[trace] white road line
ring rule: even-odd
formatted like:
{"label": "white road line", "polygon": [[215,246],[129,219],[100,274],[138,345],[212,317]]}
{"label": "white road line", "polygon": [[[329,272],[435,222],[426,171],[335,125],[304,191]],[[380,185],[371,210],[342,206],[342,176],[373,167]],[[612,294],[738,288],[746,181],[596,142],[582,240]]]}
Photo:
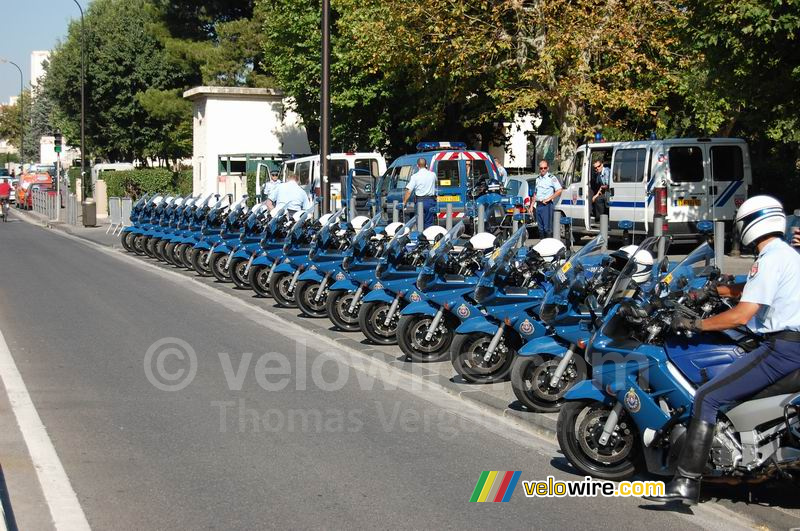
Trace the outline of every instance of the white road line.
{"label": "white road line", "polygon": [[0,332],[0,376],[6,389],[10,404],[27,447],[55,527],[59,530],[80,531],[91,529],[61,462],[34,405],[1,331]]}

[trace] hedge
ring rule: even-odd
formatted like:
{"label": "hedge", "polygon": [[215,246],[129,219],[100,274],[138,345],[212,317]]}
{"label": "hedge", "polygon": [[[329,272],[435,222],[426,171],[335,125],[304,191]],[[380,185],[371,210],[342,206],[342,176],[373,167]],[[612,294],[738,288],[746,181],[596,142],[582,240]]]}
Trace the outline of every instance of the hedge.
{"label": "hedge", "polygon": [[167,193],[179,195],[187,195],[192,193],[193,183],[192,170],[185,170],[177,172],[162,168],[149,168],[121,171],[105,172],[101,174],[106,183],[108,197],[130,197],[137,198],[144,194]]}
{"label": "hedge", "polygon": [[67,170],[67,174],[69,181],[69,189],[70,193],[76,193],[75,183],[76,185],[76,179],[80,177],[81,168],[77,167],[72,167]]}

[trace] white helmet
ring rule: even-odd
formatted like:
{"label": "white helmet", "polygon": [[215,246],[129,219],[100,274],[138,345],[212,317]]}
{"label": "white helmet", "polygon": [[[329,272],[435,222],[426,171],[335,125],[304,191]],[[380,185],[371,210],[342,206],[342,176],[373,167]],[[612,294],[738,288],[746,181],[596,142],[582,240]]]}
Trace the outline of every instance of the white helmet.
{"label": "white helmet", "polygon": [[493,234],[485,232],[480,233],[476,234],[470,238],[469,242],[472,246],[473,249],[480,250],[487,250],[494,247],[495,242],[496,238]]}
{"label": "white helmet", "polygon": [[441,235],[447,234],[448,231],[444,228],[437,225],[433,225],[425,229],[422,234],[429,242],[433,243],[438,235],[443,234]]}
{"label": "white helmet", "polygon": [[557,254],[566,248],[562,242],[554,238],[543,238],[540,242],[533,246],[533,250],[537,252],[546,262],[551,263],[554,261]]}
{"label": "white helmet", "polygon": [[356,231],[360,230],[369,220],[369,218],[365,216],[356,216],[356,217],[352,219],[351,224]]}
{"label": "white helmet", "polygon": [[633,259],[636,264],[636,271],[633,275],[633,280],[638,284],[648,281],[651,277],[654,261],[652,254],[648,251],[642,250],[634,254]]}
{"label": "white helmet", "polygon": [[392,222],[386,226],[384,230],[385,234],[389,237],[394,237],[398,229],[404,225],[403,223],[399,222]]}
{"label": "white helmet", "polygon": [[292,219],[296,222],[299,221],[304,212],[301,211],[297,211],[292,215]]}
{"label": "white helmet", "polygon": [[738,209],[735,220],[736,227],[743,245],[747,247],[763,236],[778,233],[782,235],[786,233],[786,217],[781,203],[772,197],[764,195],[759,195],[746,200]]}
{"label": "white helmet", "polygon": [[325,226],[330,220],[333,215],[332,213],[322,215],[319,219],[319,223],[323,226]]}
{"label": "white helmet", "polygon": [[282,205],[281,207],[273,207],[270,211],[270,217],[274,218],[277,214],[278,215],[283,209]]}

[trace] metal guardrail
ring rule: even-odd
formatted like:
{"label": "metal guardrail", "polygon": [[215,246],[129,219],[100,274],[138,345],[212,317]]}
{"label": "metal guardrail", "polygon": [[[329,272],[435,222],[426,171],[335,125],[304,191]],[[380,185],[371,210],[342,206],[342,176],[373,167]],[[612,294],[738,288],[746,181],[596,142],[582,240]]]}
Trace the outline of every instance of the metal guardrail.
{"label": "metal guardrail", "polygon": [[58,221],[60,206],[57,195],[55,191],[51,191],[33,190],[31,200],[33,211],[39,214],[46,216],[49,221]]}
{"label": "metal guardrail", "polygon": [[122,212],[122,198],[118,197],[110,197],[108,200],[108,208],[110,224],[106,231],[106,235],[110,231],[116,235],[117,229],[121,230],[123,221]]}
{"label": "metal guardrail", "polygon": [[132,210],[133,200],[127,197],[121,199],[121,223],[120,232],[123,227],[131,226],[132,224],[130,219]]}
{"label": "metal guardrail", "polygon": [[80,205],[75,194],[69,194],[66,201],[66,223],[71,224],[69,225],[77,226],[79,221],[79,217]]}

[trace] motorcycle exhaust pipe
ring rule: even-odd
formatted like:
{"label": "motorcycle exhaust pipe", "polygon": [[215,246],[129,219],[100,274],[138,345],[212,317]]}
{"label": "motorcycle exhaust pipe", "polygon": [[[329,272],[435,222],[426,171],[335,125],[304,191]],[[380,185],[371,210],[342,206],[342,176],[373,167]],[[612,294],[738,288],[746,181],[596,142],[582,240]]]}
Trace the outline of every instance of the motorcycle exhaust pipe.
{"label": "motorcycle exhaust pipe", "polygon": [[497,331],[493,337],[490,343],[486,353],[484,356],[484,361],[488,363],[490,361],[502,338],[505,326],[505,323],[501,323]]}
{"label": "motorcycle exhaust pipe", "polygon": [[392,319],[397,310],[401,296],[401,294],[397,294],[391,304],[388,312],[386,317],[384,321],[384,326],[389,326]]}
{"label": "motorcycle exhaust pipe", "polygon": [[435,331],[438,327],[440,323],[443,316],[444,308],[440,307],[434,317],[425,336],[425,341],[430,341],[432,338]]}
{"label": "motorcycle exhaust pipe", "polygon": [[618,422],[620,413],[621,413],[623,407],[621,402],[616,402],[612,410],[609,414],[608,418],[604,426],[603,431],[598,441],[601,445],[605,446],[613,432]]}
{"label": "motorcycle exhaust pipe", "polygon": [[324,291],[327,286],[327,283],[330,277],[330,273],[326,273],[325,277],[323,279],[320,283],[320,285],[317,292],[315,296],[315,302],[319,302],[322,298],[323,294]]}
{"label": "motorcycle exhaust pipe", "polygon": [[570,344],[569,349],[563,357],[556,368],[551,378],[549,383],[550,387],[556,388],[558,385],[560,380],[570,361],[574,355],[575,344]]}
{"label": "motorcycle exhaust pipe", "polygon": [[362,294],[364,289],[364,284],[360,284],[348,308],[348,313],[352,314],[353,313],[358,302]]}

